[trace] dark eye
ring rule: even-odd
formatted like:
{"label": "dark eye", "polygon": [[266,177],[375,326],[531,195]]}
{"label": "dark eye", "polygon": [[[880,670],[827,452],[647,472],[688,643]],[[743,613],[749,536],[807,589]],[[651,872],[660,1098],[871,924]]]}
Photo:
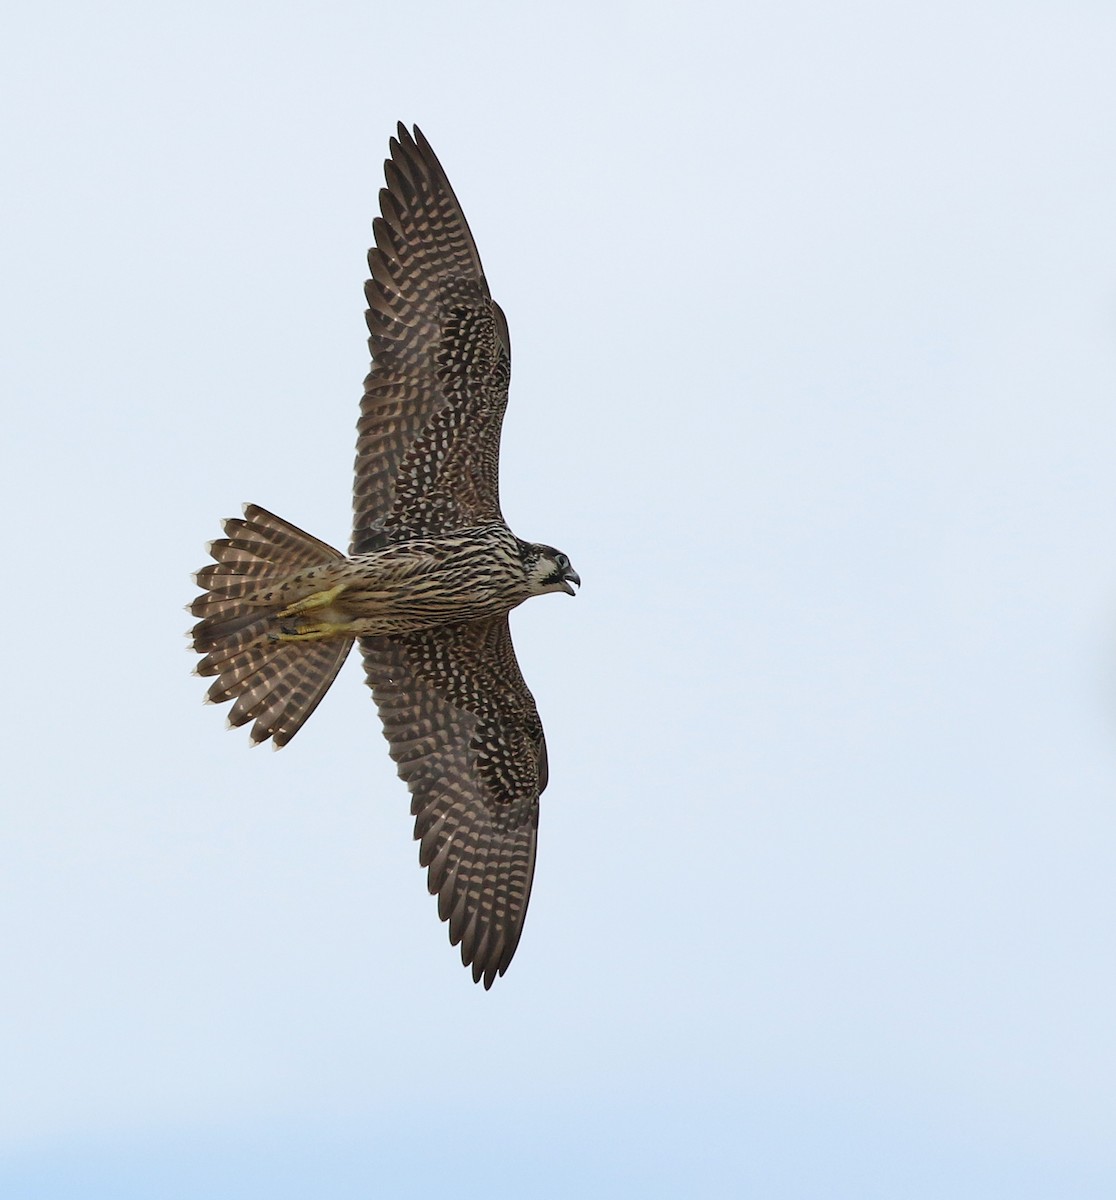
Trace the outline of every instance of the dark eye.
{"label": "dark eye", "polygon": [[565,554],[559,553],[556,557],[556,562],[558,567],[563,570],[569,567],[570,563],[568,558]]}

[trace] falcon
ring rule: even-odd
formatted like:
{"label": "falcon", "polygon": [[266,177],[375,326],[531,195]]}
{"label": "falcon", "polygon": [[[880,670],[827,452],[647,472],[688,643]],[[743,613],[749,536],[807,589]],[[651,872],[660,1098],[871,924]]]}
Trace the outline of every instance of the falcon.
{"label": "falcon", "polygon": [[486,989],[507,970],[520,940],[534,873],[540,795],[548,783],[546,744],[536,705],[519,669],[509,630],[508,612],[530,597],[558,591],[574,595],[581,581],[565,553],[515,537],[502,516],[498,490],[499,443],[511,372],[507,319],[491,296],[474,240],[445,173],[421,131],[400,125],[390,145],[365,290],[372,369],[367,377],[358,425],[353,533],[348,556],[255,504],[224,524],[225,536],[208,546],[213,561],[198,572],[192,638],[211,703],[231,701],[230,726],[252,723],[251,740],[284,746],[311,716],[357,641],[393,760],[410,791],[420,863],[463,962]]}

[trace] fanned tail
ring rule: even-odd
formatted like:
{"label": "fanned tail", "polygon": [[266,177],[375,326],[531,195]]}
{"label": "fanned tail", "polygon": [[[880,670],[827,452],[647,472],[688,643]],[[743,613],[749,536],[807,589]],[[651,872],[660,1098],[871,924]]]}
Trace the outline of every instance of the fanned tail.
{"label": "fanned tail", "polygon": [[270,591],[297,572],[345,558],[340,552],[258,506],[247,505],[244,517],[224,521],[226,537],[210,543],[210,553],[215,561],[197,573],[197,583],[206,590],[191,604],[191,612],[200,619],[192,631],[194,649],[204,656],[196,669],[200,676],[217,676],[206,695],[212,703],[233,701],[228,720],[233,727],[255,720],[250,735],[255,744],[271,738],[276,746],[285,745],[310,716],[334,680],[354,641],[350,637],[312,641],[278,641],[280,603],[270,601]]}

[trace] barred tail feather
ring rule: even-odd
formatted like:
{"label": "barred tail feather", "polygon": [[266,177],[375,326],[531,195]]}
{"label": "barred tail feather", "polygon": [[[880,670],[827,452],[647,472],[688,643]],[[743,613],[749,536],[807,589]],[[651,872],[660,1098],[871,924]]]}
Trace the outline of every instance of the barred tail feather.
{"label": "barred tail feather", "polygon": [[304,569],[345,557],[333,548],[257,506],[248,505],[243,519],[231,519],[223,523],[227,537],[211,543],[210,552],[215,562],[201,569],[195,579],[205,590],[190,607],[199,620],[192,632],[194,648],[204,656],[196,669],[200,676],[217,676],[206,696],[215,703],[234,701],[228,717],[231,726],[240,726],[254,720],[250,736],[255,744],[271,737],[277,747],[286,744],[313,712],[335,678],[351,648],[352,638],[289,643],[277,640],[280,625],[276,606],[267,601],[268,584],[277,584]]}
{"label": "barred tail feather", "polygon": [[[353,644],[352,638],[301,643],[269,642],[250,647],[228,657],[219,668],[219,674],[206,695],[211,702],[234,701],[228,718],[230,726],[237,727],[255,721],[249,736],[255,744],[271,738],[277,747],[286,745],[313,712],[333,682]],[[206,669],[213,656],[209,656],[199,665],[199,674],[213,674],[212,667]]]}

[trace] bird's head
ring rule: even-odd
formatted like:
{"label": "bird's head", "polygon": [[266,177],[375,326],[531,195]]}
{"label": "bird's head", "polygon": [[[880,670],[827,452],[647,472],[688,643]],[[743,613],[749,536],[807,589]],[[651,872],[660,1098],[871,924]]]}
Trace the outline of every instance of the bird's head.
{"label": "bird's head", "polygon": [[573,585],[580,586],[581,581],[577,572],[573,569],[567,556],[554,548],[543,544],[521,543],[530,596],[562,591],[572,596],[576,594]]}

